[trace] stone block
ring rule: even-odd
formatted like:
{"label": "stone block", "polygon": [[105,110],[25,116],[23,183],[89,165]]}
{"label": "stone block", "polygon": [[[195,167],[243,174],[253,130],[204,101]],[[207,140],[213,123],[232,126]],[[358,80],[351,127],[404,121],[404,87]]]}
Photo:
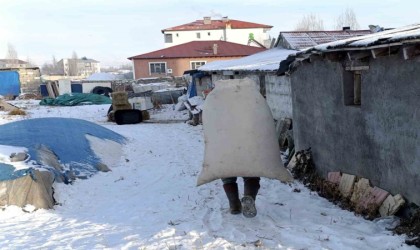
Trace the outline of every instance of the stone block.
{"label": "stone block", "polygon": [[347,174],[344,173],[341,177],[341,179],[339,185],[339,190],[343,197],[347,197],[351,196],[356,179],[356,176]]}
{"label": "stone block", "polygon": [[362,208],[367,209],[371,206],[375,206],[379,207],[383,202],[389,194],[388,192],[382,189],[377,187],[372,187],[374,188],[370,188],[368,192],[365,192],[365,193],[360,199],[357,206],[358,207]]}
{"label": "stone block", "polygon": [[336,184],[340,184],[341,178],[341,173],[339,172],[329,172],[327,178],[328,181]]}
{"label": "stone block", "polygon": [[390,195],[386,198],[380,207],[379,210],[381,216],[387,216],[394,215],[405,203],[405,201],[403,197],[399,194],[398,194],[394,196]]}
{"label": "stone block", "polygon": [[367,192],[368,192],[371,187],[370,186],[369,180],[365,178],[361,178],[354,186],[354,189],[352,194],[351,201],[352,203],[357,204],[362,196]]}
{"label": "stone block", "polygon": [[295,167],[297,162],[296,158],[296,154],[294,154],[289,162],[287,166],[287,169],[291,170]]}

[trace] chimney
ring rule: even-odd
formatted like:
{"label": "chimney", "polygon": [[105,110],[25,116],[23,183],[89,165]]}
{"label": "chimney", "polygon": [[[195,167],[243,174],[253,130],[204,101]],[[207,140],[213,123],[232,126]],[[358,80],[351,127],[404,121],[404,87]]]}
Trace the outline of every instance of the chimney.
{"label": "chimney", "polygon": [[211,17],[205,17],[203,18],[204,24],[208,25],[211,24]]}
{"label": "chimney", "polygon": [[350,26],[346,26],[341,28],[343,29],[341,30],[346,31],[351,30]]}
{"label": "chimney", "polygon": [[226,17],[222,17],[222,21],[225,23],[228,22],[229,18],[228,20],[228,16],[224,16]]}
{"label": "chimney", "polygon": [[215,44],[213,44],[213,54],[216,55],[217,55],[218,51],[218,46],[215,42]]}

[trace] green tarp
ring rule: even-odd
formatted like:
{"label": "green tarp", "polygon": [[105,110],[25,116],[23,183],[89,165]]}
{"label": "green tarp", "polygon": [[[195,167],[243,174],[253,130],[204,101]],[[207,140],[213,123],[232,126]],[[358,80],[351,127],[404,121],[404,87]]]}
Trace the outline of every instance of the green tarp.
{"label": "green tarp", "polygon": [[102,104],[112,104],[112,100],[109,97],[101,95],[89,93],[74,93],[70,94],[64,94],[59,96],[55,98],[46,97],[40,101],[40,105],[61,106],[74,106],[79,105]]}

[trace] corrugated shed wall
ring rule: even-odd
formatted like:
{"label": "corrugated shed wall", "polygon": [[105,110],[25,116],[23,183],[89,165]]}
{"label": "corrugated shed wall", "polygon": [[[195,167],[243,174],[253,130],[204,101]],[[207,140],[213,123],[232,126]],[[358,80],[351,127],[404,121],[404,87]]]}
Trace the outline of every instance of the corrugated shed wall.
{"label": "corrugated shed wall", "polygon": [[20,94],[20,83],[19,76],[18,72],[14,71],[0,71],[0,95],[6,96],[7,95],[14,95],[16,96]]}

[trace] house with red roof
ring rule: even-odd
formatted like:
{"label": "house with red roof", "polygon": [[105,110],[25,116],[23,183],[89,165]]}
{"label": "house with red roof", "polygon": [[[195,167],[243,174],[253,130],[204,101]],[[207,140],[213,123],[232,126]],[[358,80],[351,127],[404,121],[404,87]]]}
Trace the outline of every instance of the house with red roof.
{"label": "house with red roof", "polygon": [[193,41],[200,41],[219,40],[246,45],[258,46],[262,45],[267,48],[269,48],[271,44],[271,40],[269,32],[273,26],[262,24],[243,21],[230,19],[227,16],[217,20],[212,20],[211,17],[204,17],[203,19],[177,26],[164,29],[161,31],[164,34],[165,48]]}
{"label": "house with red roof", "polygon": [[265,48],[251,46],[218,40],[213,41],[193,41],[143,54],[130,57],[128,59],[132,61],[134,70],[134,78],[136,79],[141,78],[171,76],[182,76],[184,71],[197,69],[199,67],[209,62],[223,60],[236,59],[254,54],[266,50]]}

